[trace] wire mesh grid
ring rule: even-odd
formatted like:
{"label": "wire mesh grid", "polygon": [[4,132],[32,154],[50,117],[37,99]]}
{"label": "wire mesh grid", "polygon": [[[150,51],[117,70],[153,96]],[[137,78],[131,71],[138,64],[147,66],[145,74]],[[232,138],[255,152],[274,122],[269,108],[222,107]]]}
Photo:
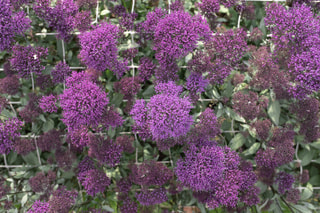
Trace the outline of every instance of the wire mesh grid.
{"label": "wire mesh grid", "polygon": [[[9,165],[7,159],[7,155],[3,154],[4,165],[0,165],[0,168],[4,168],[8,169],[15,168],[33,168],[38,167],[42,165],[39,149],[37,145],[37,139],[41,136],[32,134],[33,135],[22,135],[19,137],[26,138],[32,138],[35,143],[37,156],[39,164],[37,165]],[[298,155],[299,147],[299,141],[295,148],[295,158],[297,158],[293,161],[299,163],[299,174],[302,175],[303,171],[303,167],[300,159]],[[173,168],[174,164],[172,157],[170,148],[168,149],[169,157],[169,161],[157,161],[157,163],[161,163],[170,164]],[[285,2],[288,0],[244,0],[247,2]],[[131,69],[133,78],[135,75],[135,69],[139,68],[139,66],[134,64],[133,59],[131,59],[131,64],[127,67]],[[97,0],[95,19],[92,24],[98,23],[99,15],[99,0]],[[63,62],[66,62],[66,51],[65,44],[62,39],[62,48]],[[35,33],[36,36],[46,36],[59,35],[55,32],[43,33]],[[13,105],[22,103],[18,101],[12,101],[8,100],[10,107],[16,115],[16,112]],[[137,134],[132,132],[120,132],[120,134],[125,135],[134,135],[135,140],[138,140]],[[125,33],[130,34],[131,43],[134,43],[134,37],[135,31],[126,31]],[[135,158],[135,164],[143,164],[140,162],[138,162],[138,155],[139,151],[136,147]],[[82,70],[86,69],[86,67],[70,67],[71,70]],[[31,72],[32,90],[34,91],[35,87],[34,82],[34,77]],[[240,131],[233,131],[233,124],[230,131],[224,131],[221,133],[236,133]],[[131,13],[134,13],[135,5],[135,0],[132,1]],[[240,26],[241,18],[241,14],[239,14],[237,25],[238,29]],[[198,100],[202,102],[205,101],[212,101],[212,99],[202,99],[201,96]],[[168,0],[168,12],[170,13],[171,0]],[[306,187],[302,187],[301,184],[296,188],[300,190],[306,189]],[[316,190],[320,190],[320,186],[312,188]],[[72,34],[78,35],[81,33],[79,32],[75,32]],[[187,66],[180,66],[180,68],[187,68]],[[27,7],[27,11],[29,14],[29,7]],[[311,160],[311,162],[316,162],[316,160]],[[3,71],[3,68],[0,68],[0,71]],[[58,165],[49,165],[55,167]],[[63,138],[67,135],[62,135]],[[320,2],[319,0],[313,2]],[[150,99],[143,99],[147,101]],[[266,35],[269,37],[272,35]],[[125,102],[129,100],[123,100]],[[96,134],[101,134],[100,132]]]}

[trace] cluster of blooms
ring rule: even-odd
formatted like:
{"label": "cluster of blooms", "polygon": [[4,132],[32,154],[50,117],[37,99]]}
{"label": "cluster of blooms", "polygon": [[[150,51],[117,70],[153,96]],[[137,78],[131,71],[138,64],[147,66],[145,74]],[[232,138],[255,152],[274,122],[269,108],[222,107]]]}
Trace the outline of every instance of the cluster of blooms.
{"label": "cluster of blooms", "polygon": [[119,30],[117,26],[105,22],[100,24],[95,27],[91,31],[85,32],[79,35],[79,40],[81,48],[80,53],[80,57],[83,63],[89,67],[97,70],[98,71],[103,71],[107,69],[112,70],[119,79],[128,69],[126,61],[119,61],[117,58],[118,53],[117,44],[117,40],[119,37]]}
{"label": "cluster of blooms", "polygon": [[89,136],[88,147],[89,147],[88,154],[90,157],[95,158],[101,163],[103,164],[107,164],[108,166],[113,167],[120,163],[120,159],[122,154],[122,147],[114,142],[110,139],[109,138],[105,139],[104,138],[103,136],[90,134]]}
{"label": "cluster of blooms", "polygon": [[257,165],[257,171],[259,180],[268,185],[272,185],[275,174],[275,169],[278,167],[291,162],[294,157],[295,150],[293,146],[293,141],[295,133],[287,128],[277,128],[273,130],[273,134],[271,138],[267,144],[267,148],[264,150],[260,149],[256,154],[255,160]]}
{"label": "cluster of blooms", "polygon": [[137,192],[136,195],[137,200],[141,203],[139,204],[146,206],[159,204],[164,202],[168,200],[168,199],[165,188],[161,188],[163,187],[152,190],[142,190],[141,192]]}
{"label": "cluster of blooms", "polygon": [[233,29],[224,31],[223,29],[219,29],[218,33],[209,40],[205,42],[205,52],[210,58],[211,65],[209,70],[203,70],[199,72],[204,72],[208,71],[209,73],[208,78],[211,84],[222,84],[224,80],[236,66],[240,60],[244,55],[247,51],[247,44],[246,40],[247,38],[246,33],[243,29],[231,30]]}
{"label": "cluster of blooms", "polygon": [[89,195],[94,196],[98,193],[102,193],[106,190],[104,189],[111,184],[111,181],[106,175],[103,171],[97,169],[93,169],[85,172],[86,173],[81,175],[85,177],[81,184],[83,185],[86,191]]}
{"label": "cluster of blooms", "polygon": [[97,127],[102,119],[104,112],[105,114],[106,107],[109,102],[107,95],[99,86],[91,81],[86,73],[82,72],[81,73],[73,72],[71,76],[66,80],[66,88],[60,96],[60,104],[63,111],[63,117],[62,121],[69,127],[69,131],[73,131],[79,128],[83,125],[88,126]]}
{"label": "cluster of blooms", "polygon": [[60,213],[68,213],[70,209],[70,208],[75,202],[76,197],[77,199],[78,194],[79,193],[74,190],[72,191],[65,190],[67,189],[63,186],[60,186],[57,190],[52,193],[52,198],[51,196],[48,202],[49,206],[49,213],[59,212]]}
{"label": "cluster of blooms", "polygon": [[182,1],[177,0],[175,1],[172,3],[171,2],[170,9],[170,10],[175,11],[184,11],[184,5]]}
{"label": "cluster of blooms", "polygon": [[291,188],[295,180],[293,176],[287,173],[283,172],[279,172],[276,176],[275,179],[275,183],[278,183],[278,190],[281,194],[285,194],[285,192]]}
{"label": "cluster of blooms", "polygon": [[27,104],[19,113],[19,114],[24,121],[28,123],[35,121],[35,120],[39,115],[42,111],[40,107],[39,106],[39,101],[40,97],[39,97],[34,93],[30,93],[29,96],[29,100]]}
{"label": "cluster of blooms", "polygon": [[31,208],[32,209],[29,209],[27,213],[37,213],[48,212],[49,210],[49,203],[47,202],[42,202],[39,200],[38,200],[34,202]]}
{"label": "cluster of blooms", "polygon": [[46,68],[42,65],[42,61],[46,58],[48,54],[48,50],[42,47],[37,47],[35,48],[31,46],[26,46],[26,47],[18,45],[15,45],[12,49],[12,55],[10,60],[11,66],[11,67],[15,73],[17,73],[19,77],[24,78],[30,78],[32,73],[35,74],[41,75],[43,70]]}
{"label": "cluster of blooms", "polygon": [[40,136],[37,140],[37,144],[39,148],[43,151],[51,151],[52,149],[56,149],[60,147],[62,143],[61,144],[61,140],[60,136],[62,135],[62,131],[54,129],[53,129],[49,131]]}
{"label": "cluster of blooms", "polygon": [[35,12],[39,17],[44,19],[49,25],[49,27],[51,27],[59,32],[58,37],[66,41],[70,40],[71,36],[71,33],[75,27],[75,17],[78,12],[78,7],[73,0],[58,0],[56,3],[55,7],[51,8],[51,0],[36,0],[34,6],[33,4],[33,8]]}
{"label": "cluster of blooms", "polygon": [[91,25],[91,12],[89,11],[84,11],[77,13],[77,14],[75,18],[75,26],[80,32],[84,32],[90,29]]}
{"label": "cluster of blooms", "polygon": [[13,13],[10,0],[2,0],[0,3],[0,21],[1,25],[0,42],[0,50],[3,51],[7,50],[10,51],[13,43],[15,42],[14,37],[17,35],[22,35],[25,31],[29,29],[30,27],[31,20],[27,18],[25,13],[21,11],[16,13]]}
{"label": "cluster of blooms", "polygon": [[46,90],[45,93],[48,92],[50,93],[52,91],[50,91],[51,89],[54,85],[52,81],[51,76],[48,74],[40,74],[42,75],[38,75],[36,79],[35,85],[39,87],[43,90]]}
{"label": "cluster of blooms", "polygon": [[19,92],[19,80],[17,76],[15,75],[9,75],[4,78],[0,79],[0,93],[6,93],[10,95],[14,95]]}
{"label": "cluster of blooms", "polygon": [[138,212],[138,208],[137,203],[136,203],[132,200],[128,198],[124,200],[122,206],[120,208],[120,212],[123,213],[134,213]]}
{"label": "cluster of blooms", "polygon": [[271,121],[268,119],[264,120],[257,120],[257,121],[253,123],[252,127],[256,130],[257,135],[260,139],[266,141],[269,136],[269,131],[271,127]]}
{"label": "cluster of blooms", "polygon": [[250,64],[249,73],[252,77],[252,80],[250,81],[250,85],[257,89],[263,90],[272,87],[276,95],[276,99],[286,99],[292,97],[288,92],[289,84],[289,80],[290,76],[285,73],[280,71],[280,67],[275,62],[272,58],[272,54],[270,52],[269,47],[263,46],[252,52],[252,57],[250,60]]}
{"label": "cluster of blooms", "polygon": [[120,93],[124,95],[124,99],[126,99],[130,101],[133,99],[134,95],[135,95],[139,92],[140,88],[140,84],[141,80],[139,77],[124,77],[119,81],[114,83],[114,87],[115,91]]}
{"label": "cluster of blooms", "polygon": [[52,82],[56,84],[59,83],[63,83],[67,77],[71,75],[72,72],[68,65],[64,62],[60,62],[52,69],[51,74],[53,78]]}
{"label": "cluster of blooms", "polygon": [[263,98],[258,96],[257,93],[251,91],[250,90],[248,94],[246,94],[240,91],[233,95],[233,107],[234,111],[240,115],[247,120],[252,120],[260,115],[264,116],[264,109],[266,109],[268,105],[268,99]]}
{"label": "cluster of blooms", "polygon": [[265,22],[267,26],[272,34],[272,40],[275,46],[274,54],[277,56],[279,61],[284,61],[287,65],[287,72],[289,72],[293,79],[291,83],[292,88],[289,90],[296,98],[302,98],[311,93],[320,89],[319,84],[320,79],[319,72],[319,63],[317,59],[320,54],[319,47],[320,35],[319,37],[320,22],[319,18],[314,16],[312,9],[304,4],[295,3],[288,11],[282,4],[273,3],[267,5]]}
{"label": "cluster of blooms", "polygon": [[29,183],[32,190],[33,191],[39,193],[43,192],[48,193],[50,193],[51,192],[53,188],[53,184],[56,179],[56,174],[52,171],[48,171],[46,175],[44,172],[37,173],[34,177],[33,177],[29,179]]}
{"label": "cluster of blooms", "polygon": [[182,89],[180,86],[176,86],[174,82],[167,82],[169,83],[158,84],[155,88],[158,94],[151,97],[149,102],[145,105],[145,100],[137,100],[130,113],[134,119],[136,128],[138,131],[144,129],[150,131],[151,134],[154,140],[161,140],[165,139],[174,138],[184,135],[188,132],[193,122],[193,118],[189,113],[192,108],[191,104],[188,98],[180,98],[178,95],[181,93]]}
{"label": "cluster of blooms", "polygon": [[199,201],[207,204],[209,208],[213,209],[222,206],[234,208],[239,201],[243,202],[247,205],[256,205],[259,201],[258,195],[259,193],[259,189],[253,185],[257,180],[256,176],[253,172],[251,163],[241,163],[240,158],[237,153],[231,150],[227,147],[211,146],[205,146],[198,148],[195,146],[190,146],[188,150],[185,153],[185,159],[179,159],[175,171],[177,178],[183,185],[188,187],[195,191],[195,197],[197,197]]}
{"label": "cluster of blooms", "polygon": [[44,112],[48,112],[50,113],[57,112],[58,108],[56,105],[57,99],[57,97],[52,94],[51,94],[47,96],[43,96],[39,101],[39,106],[43,111]]}
{"label": "cluster of blooms", "polygon": [[97,4],[97,1],[95,0],[77,0],[76,3],[77,4],[79,8],[83,8],[82,7],[86,9],[90,9],[94,8]]}
{"label": "cluster of blooms", "polygon": [[131,153],[133,153],[135,150],[134,146],[133,148],[134,137],[132,136],[126,135],[122,135],[124,136],[120,136],[116,138],[116,144],[118,144],[124,152]]}
{"label": "cluster of blooms", "polygon": [[198,99],[197,94],[200,93],[204,92],[206,87],[208,86],[209,81],[202,76],[202,73],[196,72],[192,72],[188,78],[186,80],[186,87],[189,91],[190,93],[190,97],[195,97],[191,99],[193,100],[191,101],[196,102]]}
{"label": "cluster of blooms", "polygon": [[138,75],[141,79],[144,82],[150,79],[150,78],[154,73],[154,69],[155,71],[156,65],[151,61],[153,60],[147,57],[142,57],[139,62],[140,66],[139,64],[138,72],[139,71]]}
{"label": "cluster of blooms", "polygon": [[316,140],[320,137],[320,129],[318,124],[319,116],[319,102],[317,99],[313,98],[307,98],[303,100],[300,100],[296,103],[292,105],[291,110],[290,110],[292,114],[296,114],[298,122],[300,122],[300,129],[299,133],[302,135],[305,135],[305,142],[312,142]]}
{"label": "cluster of blooms", "polygon": [[76,158],[73,152],[72,152],[68,149],[62,149],[62,147],[57,147],[55,154],[55,158],[58,166],[63,170],[68,171],[70,171],[72,167],[72,165]]}
{"label": "cluster of blooms", "polygon": [[117,18],[119,18],[119,24],[122,32],[125,31],[129,31],[134,29],[134,21],[137,17],[139,15],[134,12],[132,13],[127,13],[126,8],[122,5],[116,5],[113,9],[113,11]]}
{"label": "cluster of blooms", "polygon": [[0,126],[0,136],[1,140],[0,145],[0,153],[3,154],[9,154],[10,151],[14,149],[14,142],[16,138],[20,136],[20,134],[19,130],[21,130],[21,127],[23,124],[24,123],[16,118],[10,118],[10,119],[3,121],[1,121]]}
{"label": "cluster of blooms", "polygon": [[173,171],[168,168],[164,165],[155,161],[151,160],[147,161],[146,161],[140,165],[134,164],[129,167],[131,171],[130,178],[131,181],[136,184],[140,185],[149,186],[153,185],[157,186],[161,186],[168,182],[173,176]]}
{"label": "cluster of blooms", "polygon": [[138,53],[138,49],[136,48],[130,48],[125,50],[124,50],[121,55],[122,55],[122,57],[128,60],[128,61],[133,59]]}
{"label": "cluster of blooms", "polygon": [[16,138],[14,142],[14,147],[16,152],[21,155],[26,155],[31,152],[37,149],[36,148],[36,147],[33,139],[30,139]]}

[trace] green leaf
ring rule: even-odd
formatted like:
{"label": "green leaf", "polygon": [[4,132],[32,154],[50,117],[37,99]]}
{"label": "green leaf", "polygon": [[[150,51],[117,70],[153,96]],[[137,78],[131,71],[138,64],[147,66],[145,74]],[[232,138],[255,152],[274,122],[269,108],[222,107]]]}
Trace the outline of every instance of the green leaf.
{"label": "green leaf", "polygon": [[260,143],[254,143],[249,149],[245,150],[242,154],[246,155],[244,156],[255,154],[260,147]]}
{"label": "green leaf", "polygon": [[320,149],[320,140],[319,139],[315,142],[310,144],[310,146],[311,146],[317,149]]}
{"label": "green leaf", "polygon": [[236,150],[242,146],[244,145],[242,144],[244,144],[246,140],[244,136],[240,133],[236,134],[234,138],[231,140],[229,145],[232,150]]}
{"label": "green leaf", "polygon": [[30,152],[30,153],[24,156],[22,154],[22,157],[27,164],[30,165],[37,165],[39,164],[37,154],[34,152]]}
{"label": "green leaf", "polygon": [[28,199],[28,194],[26,194],[22,197],[21,202],[21,206],[24,206]]}
{"label": "green leaf", "polygon": [[150,85],[142,94],[143,98],[149,98],[154,94],[155,90],[154,89],[154,85]]}
{"label": "green leaf", "polygon": [[118,93],[114,93],[112,100],[109,102],[112,104],[116,107],[119,107],[123,100],[123,94]]}
{"label": "green leaf", "polygon": [[114,209],[109,206],[105,205],[101,207],[103,208],[102,209],[110,212],[114,212]]}
{"label": "green leaf", "polygon": [[40,114],[39,118],[41,119],[39,120],[43,120],[41,121],[46,122],[46,120],[43,114]]}
{"label": "green leaf", "polygon": [[301,200],[306,200],[310,198],[312,196],[313,192],[313,188],[311,184],[309,182],[307,186],[305,189],[304,189],[301,195]]}
{"label": "green leaf", "polygon": [[303,213],[311,213],[313,212],[306,207],[301,205],[294,205],[292,206],[300,212]]}
{"label": "green leaf", "polygon": [[44,123],[42,128],[43,132],[48,132],[50,130],[54,128],[54,121],[51,119],[49,119]]}
{"label": "green leaf", "polygon": [[301,165],[304,166],[308,165],[311,161],[312,160],[315,153],[315,151],[313,150],[309,151],[307,150],[303,150],[298,153],[300,154],[298,154],[301,161]]}
{"label": "green leaf", "polygon": [[100,15],[103,16],[109,14],[111,12],[107,9],[105,9],[101,11]]}
{"label": "green leaf", "polygon": [[279,124],[279,119],[281,110],[279,101],[274,101],[270,103],[268,109],[268,114],[272,121],[277,125]]}

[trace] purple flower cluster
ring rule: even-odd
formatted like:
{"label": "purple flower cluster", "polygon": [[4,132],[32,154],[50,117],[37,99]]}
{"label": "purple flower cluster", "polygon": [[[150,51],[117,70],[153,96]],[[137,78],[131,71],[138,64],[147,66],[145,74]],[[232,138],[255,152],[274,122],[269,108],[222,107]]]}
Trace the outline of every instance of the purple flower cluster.
{"label": "purple flower cluster", "polygon": [[3,51],[7,50],[10,51],[13,43],[15,42],[14,37],[17,35],[21,35],[30,28],[31,20],[27,18],[25,13],[21,11],[16,13],[13,13],[10,0],[2,0],[0,3],[0,24],[1,22],[0,29],[0,50]]}
{"label": "purple flower cluster", "polygon": [[20,136],[20,133],[21,127],[23,124],[24,123],[16,118],[10,118],[10,119],[3,121],[1,121],[0,126],[0,139],[1,137],[0,144],[0,153],[3,154],[9,154],[12,149],[14,149],[14,142],[16,138]]}
{"label": "purple flower cluster", "polygon": [[124,152],[131,153],[132,153],[136,150],[135,149],[133,145],[134,141],[134,137],[132,136],[126,135],[122,135],[124,136],[118,136],[116,139],[116,144],[120,145]]}
{"label": "purple flower cluster", "polygon": [[205,42],[205,57],[207,53],[210,58],[210,63],[209,70],[202,70],[202,72],[208,71],[209,73],[208,78],[211,84],[222,84],[224,80],[237,65],[240,60],[244,55],[247,51],[247,44],[246,40],[247,38],[246,33],[243,29],[231,30],[233,29],[224,31],[220,30],[209,40]]}
{"label": "purple flower cluster", "polygon": [[140,165],[134,164],[129,167],[131,171],[130,178],[131,181],[136,184],[145,186],[149,186],[153,185],[157,186],[161,186],[168,182],[173,177],[173,173],[172,170],[171,170],[161,163],[157,163],[157,162],[153,160],[148,160],[150,161],[146,161]]}
{"label": "purple flower cluster", "polygon": [[117,59],[118,53],[117,44],[117,40],[119,37],[119,30],[117,26],[105,22],[100,24],[95,27],[91,31],[85,32],[79,35],[79,40],[81,48],[80,53],[80,57],[83,63],[87,65],[89,68],[93,68],[99,71],[103,71],[107,69],[113,71],[115,75],[119,78],[128,70],[126,61],[120,61]]}
{"label": "purple flower cluster", "polygon": [[48,50],[43,48],[44,47],[37,47],[35,48],[31,46],[25,46],[27,47],[16,45],[12,48],[12,55],[10,60],[11,66],[11,67],[14,71],[16,73],[22,78],[29,78],[31,77],[31,73],[41,75],[43,70],[46,68],[42,65],[42,61],[46,58],[48,54]]}
{"label": "purple flower cluster", "polygon": [[80,32],[84,32],[90,29],[91,25],[91,12],[89,11],[84,11],[77,13],[77,14],[75,18],[75,28],[77,28]]}
{"label": "purple flower cluster", "polygon": [[156,65],[151,61],[153,60],[147,57],[144,57],[140,59],[140,65],[138,69],[139,72],[138,75],[142,80],[144,82],[150,79],[150,77],[154,74],[156,67]]}
{"label": "purple flower cluster", "polygon": [[86,9],[91,9],[95,7],[97,3],[97,1],[95,0],[77,0],[76,3],[77,4],[79,8],[83,8],[82,7]]}
{"label": "purple flower cluster", "polygon": [[254,128],[255,128],[257,135],[260,139],[265,141],[269,137],[269,133],[271,126],[271,121],[267,119],[265,120],[258,120],[251,126]]}
{"label": "purple flower cluster", "polygon": [[53,78],[53,83],[57,84],[58,83],[63,83],[67,77],[71,75],[72,72],[68,65],[64,62],[60,62],[52,69],[51,74]]}
{"label": "purple flower cluster", "polygon": [[89,146],[88,155],[91,157],[96,158],[99,162],[103,164],[107,164],[108,166],[113,167],[120,163],[120,159],[122,154],[122,147],[114,142],[110,139],[109,138],[105,139],[104,138],[103,136],[96,136],[92,134],[90,136],[89,134],[88,148]]}
{"label": "purple flower cluster", "polygon": [[26,155],[31,152],[37,149],[36,148],[36,147],[33,139],[30,139],[16,138],[14,142],[14,147],[16,152],[21,155]]}
{"label": "purple flower cluster", "polygon": [[142,191],[138,193],[137,191],[136,195],[136,199],[140,202],[141,205],[147,206],[159,204],[164,202],[168,200],[168,199],[165,188],[156,188],[158,189],[150,190],[142,190]]}
{"label": "purple flower cluster", "polygon": [[88,79],[88,75],[84,73],[78,73],[74,72],[71,77],[67,78],[66,87],[67,87],[64,91],[60,96],[60,104],[63,111],[63,117],[62,121],[67,125],[70,131],[76,130],[83,125],[97,127],[102,119],[104,113],[109,102],[107,95],[99,86]]}
{"label": "purple flower cluster", "polygon": [[191,17],[189,13],[182,11],[174,11],[161,19],[154,30],[154,46],[153,48],[156,52],[155,57],[159,62],[160,66],[160,70],[166,72],[160,76],[156,74],[157,79],[161,81],[173,80],[176,78],[170,76],[175,76],[178,70],[172,69],[164,69],[171,67],[171,64],[175,64],[176,60],[186,56],[187,54],[195,49],[199,40],[206,40],[211,37],[211,33],[210,29],[205,20],[198,16]]}
{"label": "purple flower cluster", "polygon": [[82,184],[89,195],[94,196],[98,193],[102,193],[106,190],[104,189],[111,184],[111,181],[106,175],[103,171],[96,169],[92,169],[87,171],[81,176],[85,179],[80,183]]}
{"label": "purple flower cluster", "polygon": [[29,179],[29,183],[32,190],[34,192],[40,193],[41,192],[50,193],[50,192],[53,188],[53,184],[56,179],[56,174],[52,171],[48,171],[48,173],[46,174],[42,172],[38,173],[33,177]]}
{"label": "purple flower cluster", "polygon": [[192,93],[200,93],[204,92],[208,84],[208,80],[204,79],[201,73],[196,72],[192,72],[188,78],[186,80],[186,88]]}
{"label": "purple flower cluster", "polygon": [[240,91],[236,93],[235,93],[233,97],[233,107],[234,111],[240,115],[247,120],[252,120],[262,114],[263,114],[264,110],[267,106],[268,101],[261,98],[259,98],[259,97],[256,93],[251,91],[247,94],[244,93]]}
{"label": "purple flower cluster", "polygon": [[31,208],[31,209],[28,210],[27,213],[39,213],[48,212],[49,210],[49,203],[47,202],[42,202],[39,200],[38,200],[34,202]]}
{"label": "purple flower cluster", "polygon": [[320,38],[319,34],[320,30],[320,20],[314,16],[311,7],[304,4],[295,3],[288,11],[282,4],[273,3],[271,4],[267,4],[265,22],[272,34],[272,40],[275,46],[274,56],[275,54],[279,61],[283,61],[287,66],[286,72],[292,76],[290,92],[295,97],[300,98],[304,98],[311,93],[320,89],[319,83],[320,79],[319,70],[319,61],[315,58],[319,58],[320,54],[319,48],[320,42]]}
{"label": "purple flower cluster", "polygon": [[34,93],[30,93],[29,95],[29,99],[28,103],[19,113],[19,114],[24,121],[28,123],[35,121],[35,120],[40,113],[42,113],[42,111],[40,107],[39,106],[39,101],[40,97],[39,97],[35,94]]}
{"label": "purple flower cluster", "polygon": [[39,17],[44,19],[47,23],[48,21],[49,26],[58,31],[58,38],[68,41],[71,39],[71,32],[74,30],[75,26],[75,17],[78,12],[78,7],[73,0],[58,0],[56,3],[55,7],[51,7],[51,1],[49,0],[36,0],[35,4],[34,4],[33,8],[35,12]]}
{"label": "purple flower cluster", "polygon": [[216,16],[215,14],[220,11],[220,5],[219,0],[202,0],[201,3],[198,3],[197,6],[200,10],[202,15],[203,15],[209,19]]}
{"label": "purple flower cluster", "polygon": [[68,213],[71,207],[75,202],[76,197],[77,199],[78,194],[79,193],[74,190],[72,191],[65,190],[67,189],[63,186],[60,186],[57,190],[52,193],[52,198],[51,196],[48,202],[49,204],[49,213],[59,212],[60,213]]}
{"label": "purple flower cluster", "polygon": [[54,129],[51,130],[45,133],[38,138],[37,143],[38,147],[43,151],[51,151],[52,149],[56,149],[60,147],[62,143],[61,142],[60,136],[62,135],[62,131]]}
{"label": "purple flower cluster", "polygon": [[138,207],[137,203],[130,199],[130,198],[126,198],[128,199],[124,200],[122,206],[120,208],[120,212],[123,213],[137,213],[138,211]]}
{"label": "purple flower cluster", "polygon": [[60,147],[59,147],[56,149],[55,156],[58,167],[65,171],[69,171],[72,167],[73,162],[75,161],[76,157],[73,152],[72,152],[68,149],[63,149]]}
{"label": "purple flower cluster", "polygon": [[131,100],[133,99],[134,95],[135,95],[139,92],[140,88],[140,83],[141,81],[139,77],[123,77],[119,82],[115,82],[114,84],[114,88],[116,92],[118,92],[124,95],[124,99]]}
{"label": "purple flower cluster", "polygon": [[291,175],[287,173],[283,172],[279,172],[276,176],[275,179],[275,183],[278,183],[278,190],[281,194],[285,194],[285,192],[292,188],[292,186],[295,180],[295,178]]}
{"label": "purple flower cluster", "polygon": [[15,75],[9,75],[4,78],[0,79],[0,93],[6,93],[10,95],[14,95],[19,92],[19,89],[20,85],[18,77]]}
{"label": "purple flower cluster", "polygon": [[161,140],[165,139],[178,137],[186,134],[189,130],[193,122],[193,118],[189,113],[192,108],[191,104],[188,98],[181,98],[177,96],[181,92],[181,87],[177,86],[172,82],[168,82],[170,83],[157,85],[155,90],[163,93],[152,96],[146,106],[144,100],[137,100],[130,113],[134,120],[137,128],[143,130],[146,126],[151,133],[154,140]]}
{"label": "purple flower cluster", "polygon": [[50,113],[57,112],[58,108],[56,105],[57,99],[57,97],[52,94],[51,94],[47,96],[43,96],[39,101],[39,106],[43,111],[44,112],[48,112]]}
{"label": "purple flower cluster", "polygon": [[[234,208],[240,200],[245,202],[248,205],[256,205],[259,201],[258,195],[259,193],[258,188],[254,187],[254,184],[257,180],[256,175],[253,173],[252,164],[245,162],[241,162],[240,158],[236,152],[227,147],[211,146],[204,146],[199,148],[192,146],[185,153],[185,158],[178,160],[175,172],[177,176],[177,180],[194,191],[194,196],[198,198],[199,201],[207,204],[209,208],[213,209],[222,206]],[[247,194],[249,190],[253,190],[251,194]]]}
{"label": "purple flower cluster", "polygon": [[303,100],[300,100],[292,105],[290,111],[292,113],[297,115],[297,119],[300,124],[300,129],[299,133],[305,136],[305,142],[312,142],[316,140],[320,137],[320,129],[318,125],[319,115],[319,102],[317,99],[313,98],[307,98]]}

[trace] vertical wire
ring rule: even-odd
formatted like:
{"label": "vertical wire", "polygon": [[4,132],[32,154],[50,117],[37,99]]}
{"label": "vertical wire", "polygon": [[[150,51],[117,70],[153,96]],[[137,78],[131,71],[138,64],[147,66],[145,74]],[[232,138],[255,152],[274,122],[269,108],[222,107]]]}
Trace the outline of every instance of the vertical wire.
{"label": "vertical wire", "polygon": [[35,143],[37,154],[39,165],[42,165],[41,161],[40,156],[39,148],[38,147],[36,138],[34,134],[33,133],[33,138]]}
{"label": "vertical wire", "polygon": [[6,154],[3,154],[5,166],[8,170],[9,169],[8,166],[6,156]]}
{"label": "vertical wire", "polygon": [[[301,162],[301,161],[298,156],[299,144],[299,143],[298,141],[296,147],[295,152],[295,156],[298,162],[299,162],[300,174],[300,178],[298,179],[300,179],[303,172],[303,168]],[[299,182],[299,187],[300,193],[302,191],[301,186],[300,180]]]}

